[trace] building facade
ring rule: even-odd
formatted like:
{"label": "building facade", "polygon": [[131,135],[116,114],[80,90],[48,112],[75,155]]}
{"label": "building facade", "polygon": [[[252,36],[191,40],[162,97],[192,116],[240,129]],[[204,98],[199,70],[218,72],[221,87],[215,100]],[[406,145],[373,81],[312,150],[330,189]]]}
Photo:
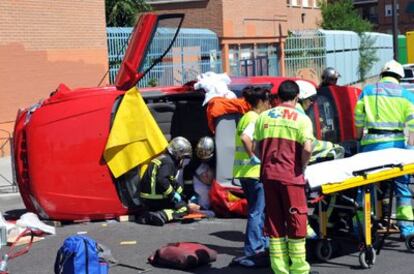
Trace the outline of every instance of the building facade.
{"label": "building facade", "polygon": [[63,1],[47,0],[43,1],[35,0],[1,0],[0,5],[0,83],[0,146],[2,150],[0,154],[7,154],[7,139],[11,133],[18,108],[27,107],[46,97],[57,88],[59,83],[64,83],[72,88],[83,86],[96,86],[108,68],[108,59],[106,37],[105,8],[103,0],[81,0]]}
{"label": "building facade", "polygon": [[194,1],[178,0],[147,0],[158,13],[185,13],[184,27],[195,28],[207,28],[217,33],[221,46],[223,70],[231,75],[284,75],[283,46],[289,30],[316,29],[320,19],[320,11],[317,5],[317,0],[261,0],[251,1],[229,0],[198,0]]}
{"label": "building facade", "polygon": [[[392,14],[392,0],[354,0],[354,5],[362,16],[365,19],[369,20],[374,26],[375,31],[386,33],[392,33],[393,28],[392,24],[393,20]],[[398,30],[400,34],[404,34],[409,31],[414,31],[414,0],[396,0],[397,4],[398,26]]]}

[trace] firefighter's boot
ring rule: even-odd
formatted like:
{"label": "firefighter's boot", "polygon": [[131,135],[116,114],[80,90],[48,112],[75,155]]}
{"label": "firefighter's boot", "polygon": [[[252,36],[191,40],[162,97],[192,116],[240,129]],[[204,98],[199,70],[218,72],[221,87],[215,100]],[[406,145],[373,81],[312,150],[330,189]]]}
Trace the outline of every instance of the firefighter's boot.
{"label": "firefighter's boot", "polygon": [[146,220],[148,224],[158,226],[162,226],[167,222],[167,218],[166,214],[162,211],[158,211],[154,212],[148,212],[147,216],[147,220]]}
{"label": "firefighter's boot", "polygon": [[289,262],[288,247],[287,243],[286,238],[272,238],[271,236],[270,241],[269,249],[270,255],[271,267],[274,273],[289,274]]}
{"label": "firefighter's boot", "polygon": [[306,255],[305,238],[300,238],[302,239],[288,239],[288,251],[291,262],[290,271],[289,273],[294,274],[308,274],[310,270],[310,266],[306,260]]}

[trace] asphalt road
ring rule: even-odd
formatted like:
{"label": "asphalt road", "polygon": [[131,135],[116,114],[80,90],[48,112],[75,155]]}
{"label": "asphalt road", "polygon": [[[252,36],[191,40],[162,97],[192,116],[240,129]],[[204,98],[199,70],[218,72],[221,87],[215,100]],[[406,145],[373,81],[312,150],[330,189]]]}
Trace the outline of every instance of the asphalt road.
{"label": "asphalt road", "polygon": [[[244,219],[220,219],[216,218],[188,224],[169,224],[163,227],[157,227],[142,225],[130,222],[118,222],[114,221],[73,224],[68,224],[57,228],[57,234],[53,236],[48,236],[43,240],[36,243],[28,253],[9,262],[9,274],[22,274],[29,273],[34,274],[53,273],[53,268],[56,252],[66,237],[79,232],[85,233],[110,248],[114,257],[124,264],[144,269],[153,274],[174,274],[183,273],[244,274],[251,273],[272,274],[271,270],[267,268],[255,269],[254,270],[236,266],[229,266],[232,257],[242,255],[243,237],[243,231],[246,223]],[[414,254],[407,252],[403,243],[393,240],[388,240],[384,249],[377,257],[376,264],[372,269],[360,270],[356,245],[349,239],[345,239],[334,244],[336,257],[325,263],[320,263],[312,260],[312,269],[321,273],[333,273],[337,274],[354,273],[399,273],[414,274],[414,266],[411,264],[414,258]],[[201,267],[188,271],[183,271],[159,268],[154,267],[147,263],[147,259],[157,248],[168,243],[179,241],[190,241],[202,243],[218,251],[217,261],[208,266]],[[7,216],[24,213],[24,208],[17,194],[0,195],[0,207]],[[138,270],[128,267],[115,266],[109,270],[113,274],[139,273]],[[136,241],[136,244],[122,245],[123,241]],[[8,247],[3,247],[0,251],[1,256],[7,251]],[[308,248],[311,257],[313,248]]]}

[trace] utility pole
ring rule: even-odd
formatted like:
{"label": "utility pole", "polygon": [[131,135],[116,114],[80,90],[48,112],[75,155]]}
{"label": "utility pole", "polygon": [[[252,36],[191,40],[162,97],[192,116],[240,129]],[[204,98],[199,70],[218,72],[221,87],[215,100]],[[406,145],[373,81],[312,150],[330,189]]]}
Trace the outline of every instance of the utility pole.
{"label": "utility pole", "polygon": [[393,25],[392,23],[393,31],[393,48],[394,60],[398,61],[398,24],[397,5],[397,0],[392,0],[392,17]]}

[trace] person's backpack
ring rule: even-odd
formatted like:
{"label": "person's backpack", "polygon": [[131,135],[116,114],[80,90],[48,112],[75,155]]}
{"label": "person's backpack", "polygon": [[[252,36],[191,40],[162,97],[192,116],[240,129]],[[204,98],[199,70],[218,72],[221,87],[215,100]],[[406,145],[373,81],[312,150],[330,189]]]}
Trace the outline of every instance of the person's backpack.
{"label": "person's backpack", "polygon": [[80,235],[74,235],[66,238],[63,244],[58,251],[55,262],[54,269],[55,274],[108,274],[109,265],[107,261],[100,259],[99,253],[104,252],[99,244],[94,240],[88,237]]}

